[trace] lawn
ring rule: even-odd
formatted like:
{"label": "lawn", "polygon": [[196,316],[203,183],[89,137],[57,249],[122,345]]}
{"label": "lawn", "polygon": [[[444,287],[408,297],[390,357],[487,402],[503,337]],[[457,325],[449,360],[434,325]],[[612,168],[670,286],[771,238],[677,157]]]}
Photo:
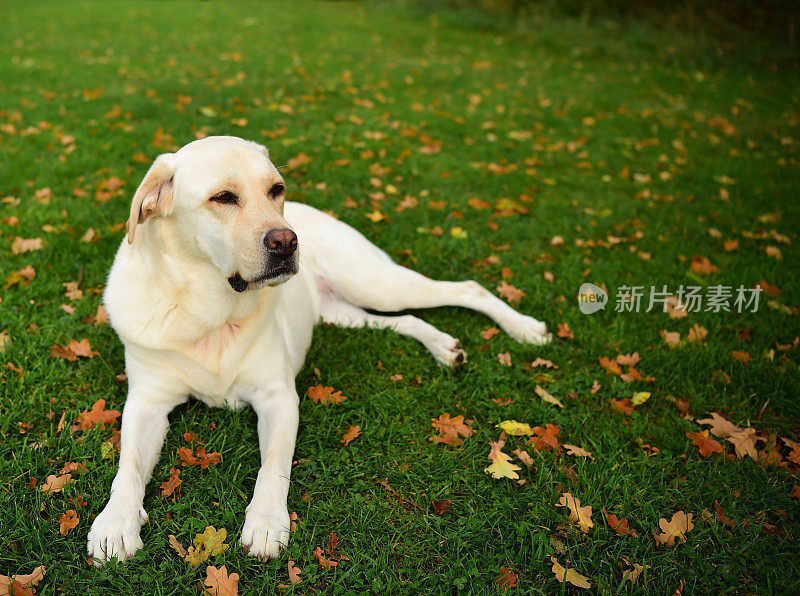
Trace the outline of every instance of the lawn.
{"label": "lawn", "polygon": [[[534,28],[484,28],[453,15],[346,2],[240,3],[204,2],[114,3],[5,3],[0,42],[0,376],[0,575],[26,574],[45,566],[37,594],[199,594],[209,564],[238,573],[240,593],[492,593],[511,583],[519,593],[579,591],[558,581],[550,557],[581,574],[601,593],[800,592],[800,479],[800,400],[800,271],[797,149],[800,144],[800,75],[778,46],[716,42],[700,32],[662,32],[641,24],[553,22]],[[319,328],[296,386],[303,400],[289,507],[300,518],[284,559],[260,564],[236,546],[259,465],[254,413],[213,410],[193,400],[172,413],[170,432],[145,497],[144,547],[133,560],[97,570],[87,564],[85,545],[91,521],[105,504],[116,467],[112,425],[71,430],[80,414],[104,398],[108,410],[124,409],[123,349],[110,326],[93,322],[134,191],[153,158],[203,135],[234,134],[265,144],[286,176],[289,198],[327,210],[356,227],[400,262],[435,279],[476,279],[494,292],[504,282],[525,293],[512,305],[547,322],[557,336],[548,347],[519,345],[503,333],[484,339],[492,323],[480,314],[448,308],[416,313],[463,342],[469,362],[457,371],[439,368],[421,345],[388,331]],[[758,309],[679,312],[647,311],[651,285],[674,296],[682,286],[750,289],[761,283]],[[226,528],[229,549],[194,567],[167,544],[171,533],[186,548],[205,527]],[[560,431],[549,447],[535,428],[503,438],[518,480],[484,472],[507,419]],[[458,445],[435,443],[432,421],[444,414],[471,421],[472,432]],[[182,466],[178,451],[191,431],[222,461],[207,468]],[[610,302],[599,313],[582,314],[575,296],[584,281],[607,288]],[[669,547],[654,537],[679,512],[692,513],[693,528]],[[585,533],[558,503],[566,492],[593,510]],[[718,412],[738,428],[732,437],[702,435],[709,412]],[[332,406],[313,402],[305,392],[317,384],[333,387],[348,399]],[[644,286],[640,312],[617,309],[624,286]],[[313,552],[329,544],[330,532],[338,536],[338,565],[325,570]],[[96,353],[66,360],[57,348],[85,338]],[[59,492],[42,492],[49,475],[60,476],[72,461],[71,481]],[[182,485],[170,499],[161,495],[172,468],[180,469]],[[628,521],[637,537],[615,531],[602,509]],[[76,527],[59,532],[67,509],[77,513]],[[537,384],[563,403],[563,408],[540,399]],[[634,585],[623,578],[636,564],[644,567]],[[341,438],[351,425],[362,433],[346,446]],[[593,459],[568,453],[567,443],[591,452]],[[755,458],[733,448],[737,436]],[[290,582],[289,559],[302,581]]]}

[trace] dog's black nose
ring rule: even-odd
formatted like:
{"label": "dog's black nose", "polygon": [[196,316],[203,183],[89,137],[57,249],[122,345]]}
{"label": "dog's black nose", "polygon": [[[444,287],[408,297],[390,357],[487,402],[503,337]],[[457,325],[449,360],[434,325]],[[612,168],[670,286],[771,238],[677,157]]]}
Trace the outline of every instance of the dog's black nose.
{"label": "dog's black nose", "polygon": [[275,254],[285,257],[292,255],[297,250],[297,236],[293,231],[287,228],[271,230],[264,236],[264,244],[269,252]]}

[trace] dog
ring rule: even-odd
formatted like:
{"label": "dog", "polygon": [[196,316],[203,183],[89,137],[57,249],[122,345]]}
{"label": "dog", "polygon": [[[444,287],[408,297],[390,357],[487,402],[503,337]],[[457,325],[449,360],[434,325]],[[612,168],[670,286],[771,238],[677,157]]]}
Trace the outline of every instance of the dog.
{"label": "dog", "polygon": [[390,329],[420,341],[443,367],[462,365],[466,357],[458,340],[415,316],[376,314],[443,306],[471,307],[491,318],[517,341],[543,345],[552,339],[544,323],[518,312],[474,281],[435,281],[399,265],[352,227],[310,206],[286,201],[286,185],[264,146],[235,137],[219,136],[193,141],[176,152],[158,156],[133,196],[126,234],[115,256],[103,298],[112,326],[124,345],[129,392],[122,416],[119,466],[106,507],[95,519],[88,536],[88,553],[98,567],[112,558],[127,559],[143,547],[139,529],[148,519],[142,500],[167,433],[169,412],[192,396],[211,406],[239,409],[248,404],[256,411],[261,463],[251,501],[247,508],[239,542],[250,555],[263,560],[278,557],[288,543],[290,523],[287,500],[300,405],[294,382],[312,340],[313,328],[320,321],[344,327]]}

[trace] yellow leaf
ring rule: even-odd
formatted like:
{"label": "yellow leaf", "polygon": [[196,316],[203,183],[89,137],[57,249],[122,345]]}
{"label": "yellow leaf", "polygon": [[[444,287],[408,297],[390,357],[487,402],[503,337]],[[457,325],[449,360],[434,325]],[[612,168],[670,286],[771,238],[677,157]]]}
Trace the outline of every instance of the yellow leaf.
{"label": "yellow leaf", "polygon": [[557,398],[555,397],[539,385],[535,385],[535,390],[536,394],[540,396],[542,400],[546,402],[557,406],[563,408],[565,408],[564,404]]}
{"label": "yellow leaf", "polygon": [[651,392],[636,392],[631,399],[631,403],[635,406],[638,406],[646,402],[650,398]]}
{"label": "yellow leaf", "polygon": [[590,588],[592,584],[587,577],[582,575],[573,569],[567,569],[560,565],[554,557],[550,555],[550,559],[553,563],[552,568],[556,580],[562,583],[567,582],[578,588]]}
{"label": "yellow leaf", "polygon": [[515,420],[507,420],[500,423],[498,427],[505,431],[508,435],[518,436],[523,435],[530,436],[534,433],[532,427],[528,424],[519,422]]}
{"label": "yellow leaf", "polygon": [[486,473],[491,474],[493,478],[497,479],[504,478],[509,478],[515,480],[519,478],[519,475],[515,472],[521,469],[520,467],[514,464],[510,463],[510,456],[502,452],[500,452],[494,462],[483,471]]}
{"label": "yellow leaf", "polygon": [[656,536],[656,540],[658,544],[663,544],[667,546],[673,546],[676,539],[680,539],[681,543],[686,541],[685,534],[693,529],[692,519],[693,513],[686,514],[682,511],[677,511],[669,522],[664,518],[659,519],[659,523],[662,533]]}
{"label": "yellow leaf", "polygon": [[580,528],[584,533],[588,533],[590,528],[594,525],[591,519],[592,511],[592,506],[587,506],[581,507],[580,500],[575,498],[569,493],[563,493],[562,496],[556,506],[562,507],[566,507],[570,510],[569,520],[578,524]]}
{"label": "yellow leaf", "polygon": [[229,545],[224,543],[227,534],[224,528],[217,530],[212,526],[207,526],[203,533],[198,533],[194,540],[194,546],[189,548],[185,559],[190,565],[194,566],[206,560],[211,556],[219,554],[228,549]]}

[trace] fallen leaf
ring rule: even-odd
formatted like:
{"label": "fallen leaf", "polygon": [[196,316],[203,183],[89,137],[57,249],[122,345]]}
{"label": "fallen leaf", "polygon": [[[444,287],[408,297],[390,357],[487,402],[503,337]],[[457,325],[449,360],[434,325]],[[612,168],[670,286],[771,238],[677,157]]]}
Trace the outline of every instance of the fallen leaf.
{"label": "fallen leaf", "polygon": [[702,343],[702,341],[707,337],[708,331],[703,327],[697,324],[694,324],[688,333],[687,337],[687,341],[690,342]]}
{"label": "fallen leaf", "polygon": [[667,345],[672,348],[677,347],[681,341],[681,337],[679,332],[669,332],[665,330],[660,330],[660,334]]}
{"label": "fallen leaf", "polygon": [[170,469],[170,477],[160,485],[161,493],[162,496],[168,498],[177,496],[177,492],[181,484],[180,474],[180,470],[174,467]]}
{"label": "fallen leaf", "polygon": [[18,574],[10,576],[0,575],[0,595],[5,596],[32,596],[35,592],[34,588],[41,580],[45,574],[45,566],[39,566],[33,570],[30,574],[24,575]]}
{"label": "fallen leaf", "polygon": [[697,255],[692,256],[691,271],[695,273],[707,274],[708,275],[720,270],[710,262],[708,258]]}
{"label": "fallen leaf", "polygon": [[511,452],[518,457],[517,458],[529,468],[533,467],[534,463],[533,459],[531,457],[528,452],[521,449],[517,449]]}
{"label": "fallen leaf", "polygon": [[308,389],[307,393],[309,397],[314,403],[329,404],[329,403],[338,404],[347,399],[347,397],[343,396],[341,391],[334,392],[334,388],[321,385],[316,385]]}
{"label": "fallen leaf", "polygon": [[12,254],[19,254],[43,249],[43,242],[41,238],[25,239],[16,236],[11,245]]}
{"label": "fallen leaf", "polygon": [[182,461],[182,466],[200,465],[201,469],[206,469],[211,465],[215,465],[221,463],[221,454],[217,452],[210,453],[206,453],[204,447],[198,445],[195,456],[190,448],[182,447],[177,450],[179,456]]}
{"label": "fallen leaf", "polygon": [[229,545],[224,543],[227,535],[225,528],[218,530],[213,526],[207,526],[203,533],[197,533],[193,542],[194,546],[189,547],[185,559],[190,565],[195,566],[202,562],[206,561],[210,556],[214,556],[223,552],[228,549]]}
{"label": "fallen leaf", "polygon": [[536,385],[534,389],[536,394],[544,401],[551,404],[555,405],[561,408],[565,408],[564,404],[557,398],[552,395],[539,385]]}
{"label": "fallen leaf", "polygon": [[637,392],[632,395],[631,402],[633,406],[638,406],[646,402],[650,398],[651,394],[650,392]]}
{"label": "fallen leaf", "polygon": [[27,283],[35,278],[36,274],[35,270],[30,264],[22,269],[13,272],[5,278],[5,288],[7,289],[17,284],[27,285]]}
{"label": "fallen leaf", "polygon": [[491,449],[488,458],[494,462],[483,471],[492,475],[494,479],[509,478],[515,481],[520,476],[515,472],[521,469],[520,467],[510,463],[510,456],[502,451],[505,441],[501,439],[496,442],[490,442]]}
{"label": "fallen leaf", "polygon": [[518,575],[514,573],[510,570],[505,567],[501,566],[500,571],[500,575],[496,578],[498,585],[499,589],[504,589],[517,587]]}
{"label": "fallen leaf", "polygon": [[208,566],[206,570],[207,576],[204,583],[206,587],[204,594],[208,596],[238,596],[238,585],[239,575],[235,573],[229,575],[225,565],[218,569],[212,566]]}
{"label": "fallen leaf", "polygon": [[708,431],[702,431],[689,434],[687,431],[686,436],[692,440],[693,444],[699,448],[701,456],[707,457],[713,453],[724,453],[725,451],[719,442],[709,437]]}
{"label": "fallen leaf", "polygon": [[317,558],[320,565],[323,569],[327,570],[338,565],[338,562],[328,559],[324,555],[321,547],[316,547],[312,554]]}
{"label": "fallen leaf", "polygon": [[501,365],[510,366],[512,365],[511,358],[511,356],[509,352],[503,352],[505,353],[500,353],[496,356],[498,356],[498,360]]}
{"label": "fallen leaf", "polygon": [[72,480],[71,474],[65,474],[60,476],[53,475],[49,475],[41,487],[41,492],[50,495],[62,491]]}
{"label": "fallen leaf", "polygon": [[452,418],[448,413],[444,413],[437,419],[431,419],[431,425],[441,434],[438,436],[433,436],[428,439],[438,444],[441,443],[453,446],[458,446],[464,442],[459,436],[468,437],[475,431],[470,427],[471,421],[464,421],[464,415],[459,415]]}
{"label": "fallen leaf", "polygon": [[498,294],[509,301],[513,302],[521,300],[526,294],[525,292],[509,284],[503,280],[497,288]]}
{"label": "fallen leaf", "polygon": [[75,340],[71,340],[67,346],[61,346],[56,344],[50,347],[50,354],[52,358],[64,358],[70,361],[76,361],[80,357],[92,358],[99,353],[91,350],[90,344],[88,339],[84,338],[79,342]]}
{"label": "fallen leaf", "polygon": [[593,454],[580,447],[574,445],[568,444],[564,444],[563,446],[567,454],[581,457],[585,457],[590,459],[594,462],[594,458]]}
{"label": "fallen leaf", "polygon": [[609,527],[619,534],[625,536],[630,536],[636,538],[638,537],[637,533],[632,529],[629,526],[628,520],[624,518],[620,519],[614,514],[609,513],[605,508],[602,509]]}
{"label": "fallen leaf", "polygon": [[570,328],[568,323],[559,323],[557,326],[557,336],[561,338],[568,339],[574,339],[574,335]]}
{"label": "fallen leaf", "polygon": [[592,511],[592,506],[587,506],[581,507],[580,500],[575,498],[569,493],[563,493],[559,501],[555,506],[562,507],[567,507],[569,510],[569,520],[577,524],[582,532],[587,533],[594,525],[591,519]]}
{"label": "fallen leaf", "polygon": [[613,398],[609,399],[612,409],[619,413],[629,416],[633,413],[634,407],[630,399],[626,398],[618,400]]}
{"label": "fallen leaf", "polygon": [[361,435],[361,428],[359,424],[355,426],[349,426],[348,430],[344,433],[341,442],[346,446],[348,445],[356,438]]}
{"label": "fallen leaf", "polygon": [[633,569],[628,570],[624,571],[623,582],[627,580],[634,584],[636,583],[641,572],[652,567],[648,565],[643,566],[638,564],[632,563]]}
{"label": "fallen leaf", "polygon": [[566,569],[557,562],[556,558],[551,555],[549,557],[553,564],[552,567],[552,571],[555,575],[555,579],[561,583],[567,582],[576,587],[586,589],[590,588],[592,584],[587,577],[582,575],[573,569]]}
{"label": "fallen leaf", "polygon": [[488,341],[489,340],[497,334],[499,333],[499,329],[496,327],[491,327],[481,332],[483,339]]}
{"label": "fallen leaf", "polygon": [[538,358],[530,364],[532,368],[536,368],[541,366],[550,369],[548,368],[558,369],[559,367],[550,361],[542,358]]}
{"label": "fallen leaf", "polygon": [[178,554],[184,560],[187,554],[186,549],[182,546],[175,536],[171,534],[168,539],[169,544]]}
{"label": "fallen leaf", "polygon": [[302,571],[299,567],[295,566],[294,562],[290,559],[288,561],[288,572],[290,580],[292,584],[296,584],[301,583],[300,575]]}
{"label": "fallen leaf", "polygon": [[452,502],[449,500],[442,501],[432,501],[432,507],[435,513],[440,516],[450,511]]}
{"label": "fallen leaf", "polygon": [[78,525],[79,521],[76,511],[70,509],[65,512],[60,518],[60,533],[65,536],[67,535],[70,529],[74,528]]}
{"label": "fallen leaf", "polygon": [[82,430],[88,430],[100,424],[102,429],[107,425],[116,425],[117,419],[122,414],[116,410],[105,410],[106,403],[104,399],[100,399],[95,402],[90,410],[80,413],[76,421],[75,426]]}
{"label": "fallen leaf", "polygon": [[664,518],[659,519],[659,526],[663,532],[655,537],[658,544],[662,544],[668,546],[673,546],[677,538],[682,542],[686,542],[685,534],[693,529],[692,517],[692,513],[687,514],[682,511],[677,511],[669,522]]}
{"label": "fallen leaf", "polygon": [[537,451],[543,451],[553,450],[560,451],[561,447],[558,440],[558,436],[560,431],[560,427],[548,423],[545,427],[533,427],[533,437],[527,442],[533,445]]}
{"label": "fallen leaf", "polygon": [[518,436],[525,435],[529,436],[533,434],[533,428],[528,424],[519,422],[515,420],[507,420],[500,423],[498,426],[500,428],[508,434],[514,436]]}

